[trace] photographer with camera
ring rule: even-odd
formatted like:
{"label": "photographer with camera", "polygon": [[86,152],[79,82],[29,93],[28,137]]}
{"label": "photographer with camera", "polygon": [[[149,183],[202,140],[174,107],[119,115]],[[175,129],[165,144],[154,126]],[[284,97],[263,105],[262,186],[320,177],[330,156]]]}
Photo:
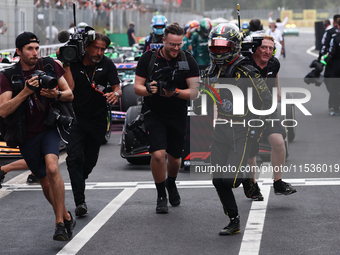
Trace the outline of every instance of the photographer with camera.
{"label": "photographer with camera", "polygon": [[[51,58],[38,58],[39,52],[39,40],[36,35],[30,32],[23,32],[16,39],[16,55],[20,56],[20,61],[14,65],[11,69],[6,69],[1,76],[0,114],[6,125],[6,134],[1,131],[7,143],[12,143],[19,146],[21,153],[29,168],[39,180],[46,198],[52,204],[56,219],[55,224],[57,225],[52,239],[60,241],[68,241],[72,236],[73,229],[75,222],[70,212],[67,211],[65,205],[65,190],[64,183],[60,174],[58,165],[59,149],[59,135],[56,128],[48,126],[45,122],[47,120],[51,106],[51,100],[72,101],[73,95],[64,77],[65,70]],[[48,75],[41,73],[43,69]],[[54,87],[58,86],[59,90]]]}
{"label": "photographer with camera", "polygon": [[[148,135],[149,151],[151,154],[151,169],[155,183],[158,195],[157,202],[156,213],[168,213],[166,187],[169,194],[169,201],[172,206],[178,206],[180,203],[180,197],[175,182],[181,163],[181,157],[186,133],[187,117],[187,101],[197,97],[199,77],[199,70],[196,62],[190,53],[181,51],[183,36],[184,32],[178,23],[173,23],[165,28],[163,42],[164,46],[156,51],[148,51],[144,53],[138,62],[136,70],[135,83],[135,94],[145,97],[142,109],[142,113],[144,113],[144,122]],[[169,175],[166,180],[166,173]],[[167,152],[167,162],[165,160]]]}
{"label": "photographer with camera", "polygon": [[[274,171],[274,191],[276,195],[289,195],[296,192],[296,189],[292,187],[289,183],[283,182],[281,178],[282,174],[282,170],[285,163],[286,153],[285,143],[284,140],[286,136],[286,131],[280,123],[275,121],[273,126],[271,122],[265,122],[265,126],[264,133],[262,137],[267,138],[272,149],[271,154],[271,164],[274,169],[280,169],[280,171]],[[274,38],[269,35],[263,35],[261,46],[257,47],[253,55],[250,56],[252,65],[259,71],[262,77],[266,82],[266,84],[271,92],[274,87],[277,88],[278,102],[281,98],[281,94],[279,85],[278,74],[280,67],[280,63],[273,55],[274,45]],[[248,164],[252,167],[256,167],[256,158],[259,148],[259,143],[253,143]],[[255,172],[253,172],[254,181],[257,191],[251,198],[256,201],[263,201],[263,197],[255,179]],[[271,119],[281,119],[276,111],[271,115]]]}
{"label": "photographer with camera", "polygon": [[[86,27],[84,34],[72,35],[84,41],[84,46],[80,45],[85,49],[76,49],[79,51],[85,51],[84,55],[78,54],[80,57],[69,63],[64,62],[64,66],[68,74],[66,78],[74,94],[74,99],[72,103],[77,119],[77,123],[71,126],[67,147],[67,151],[68,155],[66,160],[72,187],[76,208],[75,210],[76,216],[82,216],[88,213],[88,209],[85,199],[85,181],[89,176],[97,162],[100,148],[104,140],[105,134],[107,130],[107,103],[114,104],[118,101],[121,94],[120,83],[115,65],[108,57],[104,56],[105,51],[111,42],[108,37],[100,33],[94,33],[92,28]],[[63,59],[67,58],[66,54],[69,50],[63,51],[61,47],[59,57]],[[94,37],[90,36],[89,31],[93,33]],[[107,86],[111,84],[111,89]],[[68,46],[63,46],[67,49]]]}
{"label": "photographer with camera", "polygon": [[[212,179],[225,213],[230,219],[229,224],[219,232],[219,235],[231,235],[240,232],[240,218],[235,198],[232,189],[237,187],[242,183],[247,196],[250,197],[254,191],[252,185],[253,183],[250,174],[243,175],[247,172],[241,169],[245,169],[250,152],[251,144],[257,141],[262,130],[249,125],[248,121],[254,119],[265,119],[267,116],[257,116],[250,111],[247,99],[250,89],[252,89],[252,97],[254,108],[264,110],[270,109],[272,102],[271,94],[268,88],[256,69],[249,64],[249,59],[241,55],[241,44],[242,38],[237,26],[231,23],[222,23],[213,28],[209,36],[208,46],[212,64],[210,65],[205,74],[203,82],[213,88],[215,85],[230,84],[230,88],[211,89],[215,95],[218,94],[217,107],[217,113],[218,117],[215,121],[215,126],[212,137],[211,154],[211,167],[214,169],[228,169],[225,171],[217,171],[213,172]],[[194,112],[199,115],[202,105],[200,99],[194,101]],[[236,114],[235,112],[242,106],[244,106],[245,112]],[[208,106],[213,107],[212,98]],[[239,96],[242,92],[243,97]]]}

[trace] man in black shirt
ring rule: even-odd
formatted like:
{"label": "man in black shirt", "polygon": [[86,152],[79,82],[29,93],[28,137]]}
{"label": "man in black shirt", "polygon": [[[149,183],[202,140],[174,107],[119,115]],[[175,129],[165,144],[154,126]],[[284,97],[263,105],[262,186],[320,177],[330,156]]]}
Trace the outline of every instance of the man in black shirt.
{"label": "man in black shirt", "polygon": [[129,44],[130,47],[137,42],[136,41],[134,26],[134,22],[130,22],[128,31],[127,32]]}
{"label": "man in black shirt", "polygon": [[[318,60],[320,61],[322,58],[324,56],[329,52],[330,48],[330,43],[333,37],[339,32],[337,22],[337,20],[340,16],[340,14],[335,14],[333,17],[333,27],[329,29],[326,30],[321,41],[321,51],[320,49]],[[324,77],[325,77],[324,81],[327,89],[329,93],[328,107],[330,111],[330,116],[334,116],[338,114],[337,113],[334,109],[335,105],[337,105],[337,101],[333,102],[334,97],[332,101],[332,79],[330,79],[332,71],[333,64],[332,61],[327,61],[328,63],[325,68]]]}
{"label": "man in black shirt", "polygon": [[[148,133],[149,151],[151,154],[151,168],[158,194],[156,213],[168,213],[167,199],[165,187],[167,187],[169,194],[169,201],[172,206],[178,206],[180,203],[180,199],[175,182],[181,163],[181,156],[186,133],[187,109],[187,101],[197,97],[199,77],[199,70],[196,62],[190,53],[182,52],[181,49],[184,31],[177,23],[174,23],[167,27],[166,26],[163,40],[164,46],[156,51],[148,51],[143,54],[139,61],[136,69],[135,88],[135,93],[140,96],[144,96],[144,102],[142,110],[144,114],[144,123]],[[183,56],[188,63],[190,71],[182,73],[175,77],[175,82],[176,86],[175,90],[169,91],[164,89],[160,92],[155,80],[151,80],[152,74],[149,78],[149,68],[153,69],[151,74],[165,67],[174,68],[178,66],[179,62],[184,61]],[[149,65],[155,55],[154,63],[150,68]],[[166,171],[169,177],[166,180]],[[167,152],[167,164],[165,158]]]}
{"label": "man in black shirt", "polygon": [[[271,162],[273,169],[280,169],[280,171],[274,171],[274,191],[277,196],[282,194],[287,195],[297,192],[289,183],[283,182],[281,178],[282,174],[282,170],[285,162],[286,154],[285,144],[284,140],[286,136],[286,132],[282,125],[277,121],[273,121],[274,125],[272,127],[272,122],[266,122],[265,128],[263,136],[267,138],[272,148],[271,155]],[[261,75],[265,81],[271,93],[274,87],[277,89],[277,93],[278,101],[280,101],[281,95],[278,79],[278,74],[280,67],[280,62],[273,56],[274,46],[274,38],[269,35],[264,35],[264,39],[262,41],[262,45],[257,48],[252,57],[252,65],[259,70]],[[256,155],[258,152],[258,143],[253,143],[252,148],[248,162],[249,166],[256,166]],[[264,196],[259,192],[251,198],[256,201],[262,201]],[[271,119],[281,119],[276,111],[271,114]],[[256,184],[255,176],[255,172],[253,172],[254,181]]]}
{"label": "man in black shirt", "polygon": [[[329,51],[328,56],[328,62],[327,66],[332,65],[330,76],[331,77],[330,82],[331,83],[330,98],[332,105],[333,109],[330,113],[330,116],[340,116],[340,88],[338,79],[336,79],[340,77],[340,33],[338,32],[334,34],[330,43]],[[337,20],[337,27],[339,32],[340,24],[340,16]]]}
{"label": "man in black shirt", "polygon": [[[97,161],[100,147],[103,142],[107,127],[107,103],[115,104],[121,95],[119,84],[120,83],[115,65],[110,59],[103,55],[105,50],[110,44],[110,39],[106,36],[96,32],[94,41],[89,41],[85,42],[85,54],[82,60],[72,63],[71,62],[69,67],[65,67],[67,71],[70,67],[71,72],[68,72],[66,78],[74,94],[73,106],[77,119],[77,124],[72,124],[67,147],[68,156],[66,161],[71,181],[72,189],[76,206],[76,216],[82,216],[88,213],[87,206],[85,200],[85,181],[95,166]],[[111,84],[112,92],[108,90],[107,84]]]}

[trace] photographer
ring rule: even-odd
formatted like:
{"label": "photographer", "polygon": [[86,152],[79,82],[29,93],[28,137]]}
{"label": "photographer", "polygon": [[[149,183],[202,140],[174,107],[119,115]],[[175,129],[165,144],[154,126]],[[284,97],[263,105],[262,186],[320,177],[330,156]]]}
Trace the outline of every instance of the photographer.
{"label": "photographer", "polygon": [[[103,54],[110,44],[110,39],[106,36],[99,33],[95,33],[95,40],[85,36],[85,54],[79,61],[64,64],[66,71],[70,70],[69,75],[65,77],[74,93],[74,99],[72,103],[77,119],[77,123],[72,125],[71,128],[67,146],[67,151],[68,155],[66,160],[72,187],[76,208],[75,210],[76,216],[82,216],[88,213],[87,205],[85,201],[85,181],[97,163],[100,147],[102,145],[107,129],[107,103],[115,104],[121,95],[120,84],[116,68],[112,61]],[[108,88],[108,84],[111,84],[112,92]]]}
{"label": "photographer", "polygon": [[[50,127],[45,124],[49,114],[50,104],[51,100],[70,101],[73,99],[72,92],[63,76],[65,70],[51,58],[38,59],[39,51],[39,39],[32,32],[23,32],[16,39],[16,54],[20,57],[20,61],[12,68],[5,71],[1,76],[0,114],[7,124],[10,122],[14,123],[7,132],[23,140],[19,145],[21,153],[29,168],[39,180],[46,198],[52,205],[56,219],[56,227],[53,239],[60,241],[67,241],[72,237],[72,233],[75,221],[65,207],[65,192],[64,183],[59,172],[58,164],[59,148],[59,136],[55,127]],[[53,78],[36,76],[37,70],[44,70],[49,74],[53,74],[57,80],[58,90],[54,88],[47,88],[42,80]],[[19,130],[26,130],[23,137],[19,137],[18,133],[12,133],[10,132]],[[20,124],[24,121],[24,125]]]}
{"label": "photographer", "polygon": [[[178,23],[173,23],[165,28],[163,42],[165,45],[156,51],[149,51],[143,54],[139,61],[136,69],[135,84],[135,93],[140,96],[144,96],[144,102],[142,110],[144,114],[144,121],[145,127],[148,133],[149,151],[151,154],[151,169],[155,182],[158,195],[157,202],[156,213],[168,213],[167,199],[165,187],[167,187],[169,194],[169,201],[172,206],[178,206],[180,203],[180,199],[175,182],[181,163],[181,156],[186,133],[187,111],[187,100],[193,99],[197,97],[199,76],[199,70],[196,62],[190,53],[181,51],[183,36],[184,32]],[[179,71],[174,80],[160,81],[151,80],[155,73],[168,68],[177,70],[182,62],[187,63],[189,71]],[[175,87],[167,90],[158,85],[165,83],[174,83]],[[166,173],[168,173],[168,179],[166,180]],[[162,76],[167,76],[165,71]],[[167,164],[165,158],[167,152]]]}
{"label": "photographer", "polygon": [[[275,122],[273,127],[271,122],[265,122],[265,128],[263,137],[268,139],[268,141],[272,148],[271,155],[271,166],[276,169],[281,169],[281,171],[274,171],[274,193],[277,195],[289,195],[296,192],[296,189],[292,187],[289,183],[283,182],[281,178],[282,174],[282,170],[285,163],[286,153],[285,143],[284,140],[286,136],[286,131],[280,123],[281,122]],[[281,94],[279,85],[278,74],[280,67],[280,62],[273,56],[274,46],[274,38],[269,35],[263,35],[263,38],[261,46],[257,47],[251,58],[251,63],[260,73],[263,79],[265,79],[267,85],[270,91],[275,87],[277,88],[278,102],[281,98]],[[256,167],[256,157],[259,147],[259,143],[253,143],[248,164],[252,167]],[[262,201],[263,197],[254,178],[255,185],[258,190],[251,198],[256,201]],[[281,119],[277,112],[271,114],[271,119]],[[255,172],[253,172],[253,176],[255,176]]]}

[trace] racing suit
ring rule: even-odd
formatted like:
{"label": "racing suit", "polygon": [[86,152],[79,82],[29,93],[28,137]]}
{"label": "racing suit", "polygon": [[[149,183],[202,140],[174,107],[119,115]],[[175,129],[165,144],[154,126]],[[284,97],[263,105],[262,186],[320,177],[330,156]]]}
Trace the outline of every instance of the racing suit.
{"label": "racing suit", "polygon": [[157,35],[154,33],[150,33],[150,37],[149,35],[145,40],[145,43],[143,51],[143,53],[151,49],[159,49],[162,45],[163,47],[163,39],[164,35]]}
{"label": "racing suit", "polygon": [[[225,214],[232,218],[238,216],[238,210],[235,198],[232,189],[239,186],[245,178],[244,171],[248,159],[252,141],[258,138],[261,128],[254,129],[247,123],[253,119],[264,119],[264,116],[256,116],[249,110],[249,106],[247,100],[248,92],[248,88],[252,88],[252,95],[254,108],[258,110],[265,110],[270,108],[272,101],[271,94],[266,84],[256,69],[252,66],[246,64],[246,58],[240,55],[231,65],[225,66],[225,69],[221,69],[212,63],[204,81],[208,83],[213,87],[217,84],[231,84],[241,90],[244,96],[242,103],[242,97],[233,95],[229,89],[220,88],[216,91],[220,97],[221,103],[217,103],[217,113],[218,117],[212,137],[211,154],[211,167],[216,170],[212,176],[213,183],[216,189],[224,209]],[[234,114],[235,109],[240,106],[239,103],[244,104],[244,110],[243,114]]]}
{"label": "racing suit", "polygon": [[192,35],[192,39],[191,43],[196,61],[198,65],[208,65],[210,64],[210,60],[208,46],[208,37],[204,37],[200,34],[197,32],[196,32]]}

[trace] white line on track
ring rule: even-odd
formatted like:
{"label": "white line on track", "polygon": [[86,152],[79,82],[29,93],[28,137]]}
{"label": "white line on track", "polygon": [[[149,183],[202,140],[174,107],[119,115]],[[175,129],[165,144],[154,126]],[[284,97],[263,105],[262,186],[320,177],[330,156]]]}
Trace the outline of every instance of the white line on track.
{"label": "white line on track", "polygon": [[240,249],[239,255],[252,255],[259,254],[261,241],[266,212],[270,190],[270,185],[261,185],[259,181],[259,185],[261,189],[261,192],[264,197],[264,201],[253,201],[252,204],[245,229]]}
{"label": "white line on track", "polygon": [[306,53],[315,57],[318,57],[319,55],[315,53],[311,52],[315,49],[315,46],[312,46],[312,47],[306,50]]}
{"label": "white line on track", "polygon": [[137,190],[137,188],[126,188],[105,207],[99,214],[80,231],[68,244],[63,247],[63,249],[56,255],[68,255],[75,254],[80,251],[83,246],[96,234],[99,230],[113,215]]}

